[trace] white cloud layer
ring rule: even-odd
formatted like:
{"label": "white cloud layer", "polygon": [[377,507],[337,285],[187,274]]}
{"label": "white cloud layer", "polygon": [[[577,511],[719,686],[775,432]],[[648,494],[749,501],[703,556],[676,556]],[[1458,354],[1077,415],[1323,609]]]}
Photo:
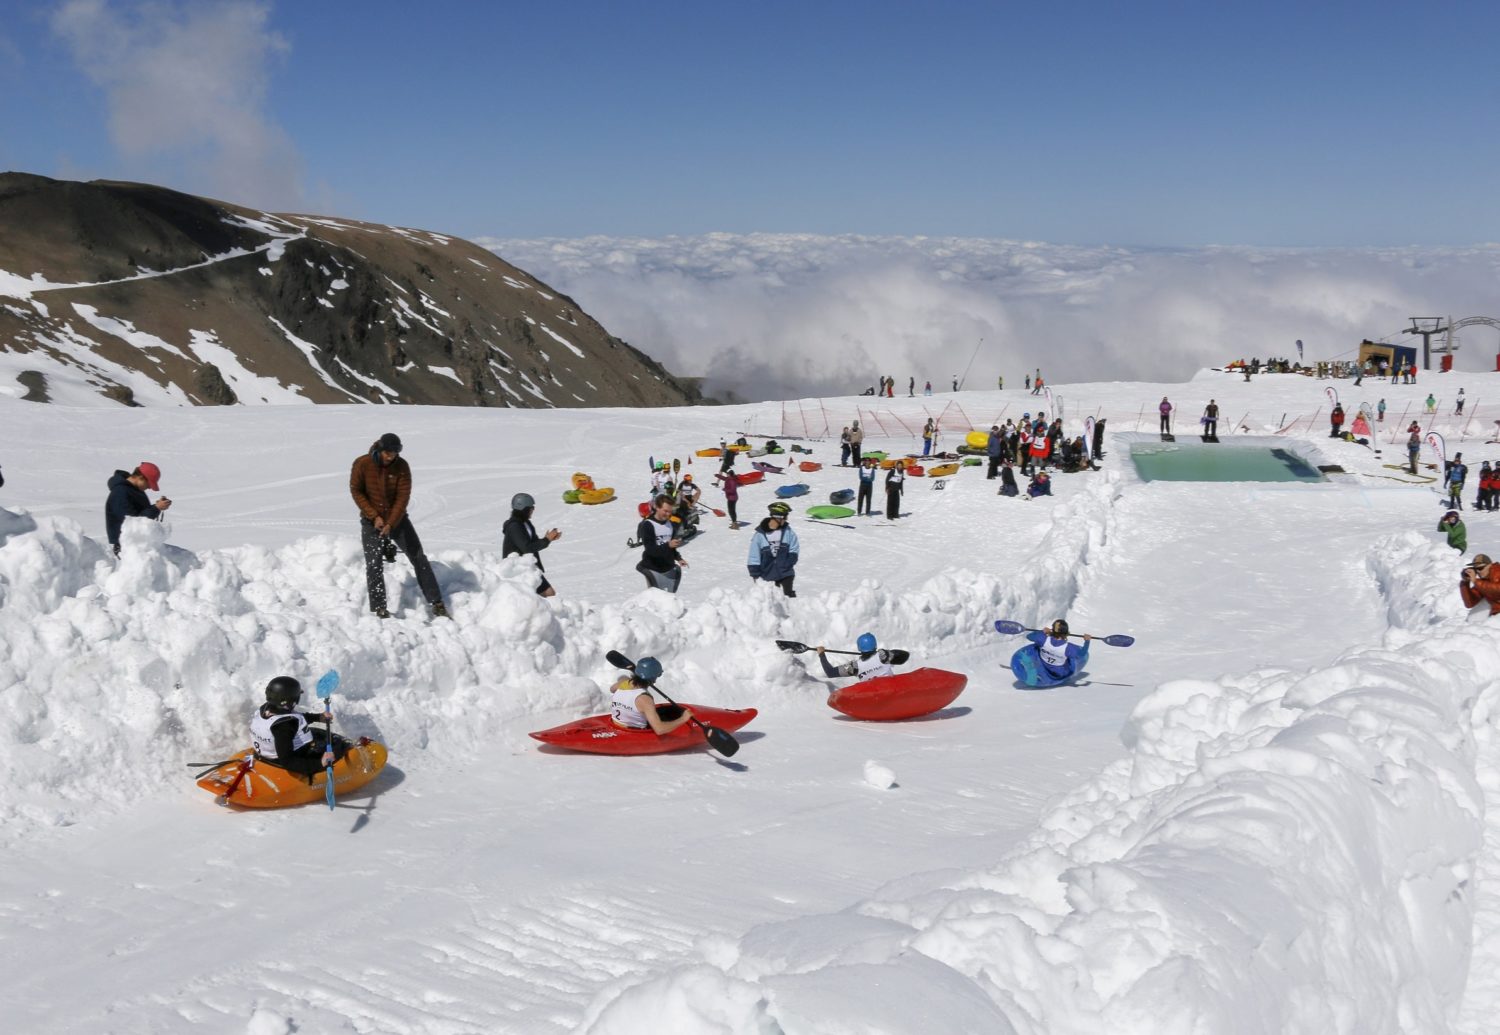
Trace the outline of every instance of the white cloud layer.
{"label": "white cloud layer", "polygon": [[289,45],[268,27],[269,6],[258,2],[151,3],[128,6],[101,0],[68,0],[53,11],[52,30],[65,42],[79,68],[106,93],[112,142],[131,175],[236,202],[280,209],[301,207],[301,160],[289,136],[265,113],[269,69]]}
{"label": "white cloud layer", "polygon": [[[569,294],[609,329],[681,374],[706,377],[710,393],[731,389],[745,399],[855,393],[890,374],[903,392],[910,376],[946,389],[984,339],[966,384],[991,388],[1001,373],[1012,388],[1037,366],[1048,380],[1185,380],[1197,370],[1241,357],[1293,356],[1296,339],[1305,341],[1307,358],[1351,358],[1361,338],[1397,340],[1413,315],[1500,316],[1496,289],[1500,245],[1457,249],[1277,250],[1237,247],[1184,250],[1065,246],[1005,240],[761,234],[712,234],[698,237],[511,240],[480,238],[482,244]],[[1494,369],[1496,331],[1474,327],[1463,332],[1457,365],[1464,369]]]}

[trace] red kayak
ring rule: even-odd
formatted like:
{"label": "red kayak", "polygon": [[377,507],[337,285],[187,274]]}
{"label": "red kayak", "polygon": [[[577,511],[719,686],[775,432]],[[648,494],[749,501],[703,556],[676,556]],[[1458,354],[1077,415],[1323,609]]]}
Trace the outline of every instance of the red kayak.
{"label": "red kayak", "polygon": [[738,484],[742,486],[762,482],[765,476],[764,472],[757,470],[738,474],[737,477]]}
{"label": "red kayak", "polygon": [[[618,727],[606,714],[593,716],[542,731],[530,732],[531,737],[545,744],[581,752],[614,755],[648,755],[704,747],[707,743],[703,732],[692,723],[684,724],[665,736],[659,736],[649,729],[641,730]],[[757,709],[721,709],[688,704],[694,716],[704,723],[732,732],[740,729],[756,717]],[[675,716],[670,705],[658,704],[658,711],[665,719]]]}
{"label": "red kayak", "polygon": [[834,690],[826,701],[830,707],[855,719],[881,721],[908,719],[928,715],[950,705],[967,685],[967,675],[931,668],[921,668],[910,672],[860,681]]}
{"label": "red kayak", "polygon": [[822,464],[817,462],[805,461],[799,462],[799,469],[803,472],[816,472],[822,470]]}

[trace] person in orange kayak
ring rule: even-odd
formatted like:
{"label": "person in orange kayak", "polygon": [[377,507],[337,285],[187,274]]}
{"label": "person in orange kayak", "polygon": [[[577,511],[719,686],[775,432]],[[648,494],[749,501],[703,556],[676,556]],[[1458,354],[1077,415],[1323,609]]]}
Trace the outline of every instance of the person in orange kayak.
{"label": "person in orange kayak", "polygon": [[856,645],[860,655],[854,660],[836,667],[827,660],[824,646],[820,645],[816,649],[824,674],[830,678],[854,676],[861,680],[894,675],[893,652],[878,648],[876,637],[871,632],[865,632],[858,637]]}
{"label": "person in orange kayak", "polygon": [[257,760],[310,777],[330,766],[348,751],[348,743],[336,735],[330,745],[325,730],[311,727],[309,721],[332,724],[332,712],[315,713],[294,711],[303,693],[299,681],[289,676],[278,676],[269,682],[265,691],[266,702],[256,711],[251,721],[252,742]]}
{"label": "person in orange kayak", "polygon": [[673,718],[664,718],[660,713],[650,690],[663,671],[661,664],[653,657],[643,657],[636,662],[633,671],[616,682],[611,689],[610,702],[610,717],[615,725],[629,729],[652,729],[659,737],[668,734],[692,720],[692,711],[686,708],[677,709],[681,712]]}

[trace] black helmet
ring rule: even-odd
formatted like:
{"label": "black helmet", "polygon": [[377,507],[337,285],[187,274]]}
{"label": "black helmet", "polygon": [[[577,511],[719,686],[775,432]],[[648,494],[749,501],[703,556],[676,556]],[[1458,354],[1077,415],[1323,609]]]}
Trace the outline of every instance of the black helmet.
{"label": "black helmet", "polygon": [[530,494],[522,492],[514,495],[511,502],[511,507],[513,511],[522,511],[534,508],[535,504],[535,500]]}
{"label": "black helmet", "polygon": [[791,506],[783,502],[775,502],[768,505],[768,510],[771,516],[783,519],[791,513]]}
{"label": "black helmet", "polygon": [[300,699],[302,691],[299,681],[289,676],[278,676],[268,683],[265,691],[266,701],[271,704],[284,708],[294,707]]}
{"label": "black helmet", "polygon": [[1069,627],[1067,622],[1062,619],[1056,619],[1052,625],[1049,631],[1055,638],[1066,638],[1069,634]]}

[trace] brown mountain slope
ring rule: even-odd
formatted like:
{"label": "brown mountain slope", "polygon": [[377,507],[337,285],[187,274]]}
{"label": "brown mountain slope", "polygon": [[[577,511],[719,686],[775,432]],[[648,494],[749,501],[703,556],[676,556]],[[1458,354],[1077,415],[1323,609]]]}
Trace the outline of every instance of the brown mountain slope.
{"label": "brown mountain slope", "polygon": [[569,406],[674,405],[697,401],[696,389],[608,332],[569,299],[474,244],[440,234],[323,217],[272,215],[147,185],[99,181],[82,184],[10,172],[0,175],[0,383],[20,384],[32,399],[86,401],[91,393],[140,404],[205,404],[281,402],[377,402],[534,407]]}

